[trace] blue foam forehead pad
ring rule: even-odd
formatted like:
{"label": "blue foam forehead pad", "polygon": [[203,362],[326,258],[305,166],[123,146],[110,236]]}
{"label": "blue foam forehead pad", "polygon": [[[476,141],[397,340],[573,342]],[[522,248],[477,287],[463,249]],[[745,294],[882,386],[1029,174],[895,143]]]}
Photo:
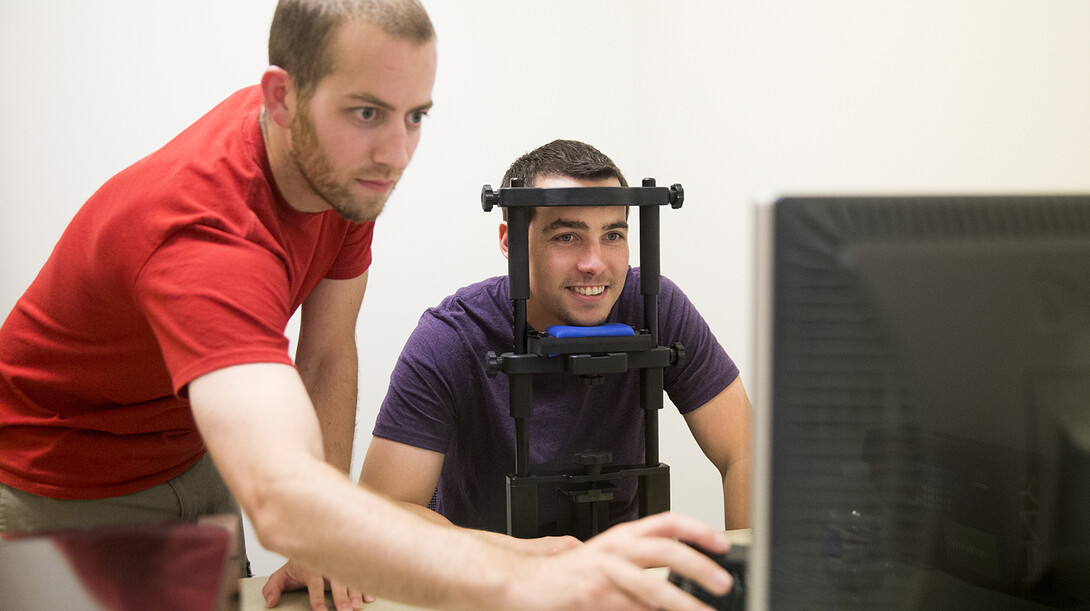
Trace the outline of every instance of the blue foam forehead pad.
{"label": "blue foam forehead pad", "polygon": [[586,327],[582,326],[556,325],[546,328],[545,332],[557,338],[584,337],[604,337],[631,336],[635,335],[634,329],[628,325],[620,323],[608,323],[603,325]]}

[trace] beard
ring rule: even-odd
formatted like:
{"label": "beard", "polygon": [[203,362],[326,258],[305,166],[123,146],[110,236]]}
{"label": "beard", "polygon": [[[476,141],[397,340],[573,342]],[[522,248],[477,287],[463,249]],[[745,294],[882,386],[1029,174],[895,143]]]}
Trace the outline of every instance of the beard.
{"label": "beard", "polygon": [[291,126],[292,140],[289,153],[290,158],[311,190],[328,204],[339,216],[351,222],[360,223],[375,221],[382,211],[392,189],[384,193],[361,194],[353,193],[355,177],[342,181],[337,177],[333,167],[318,140],[316,129],[309,117],[309,107],[304,101],[299,107]]}
{"label": "beard", "polygon": [[587,321],[581,320],[576,317],[567,311],[558,312],[558,317],[561,325],[585,327],[592,327],[604,325],[608,320],[608,314],[598,319]]}
{"label": "beard", "polygon": [[561,325],[576,326],[599,326],[605,324],[608,319],[610,311],[608,309],[597,317],[589,319],[585,318],[591,314],[585,314],[580,315],[565,307],[561,307],[555,314]]}

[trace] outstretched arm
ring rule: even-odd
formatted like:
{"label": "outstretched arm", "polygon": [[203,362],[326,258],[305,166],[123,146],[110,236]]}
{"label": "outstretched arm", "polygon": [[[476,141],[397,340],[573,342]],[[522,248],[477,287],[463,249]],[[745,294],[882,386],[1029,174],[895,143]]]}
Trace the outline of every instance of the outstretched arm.
{"label": "outstretched arm", "polygon": [[353,588],[416,605],[457,609],[635,608],[639,605],[671,609],[701,609],[697,601],[661,579],[639,570],[649,566],[670,566],[715,592],[724,593],[729,576],[709,559],[673,539],[680,538],[715,552],[726,551],[726,538],[700,522],[667,513],[613,528],[590,544],[553,556],[526,556],[488,543],[455,528],[433,524],[358,486],[324,460],[320,428],[304,386],[293,366],[265,363],[228,367],[197,378],[188,385],[193,413],[202,435],[225,480],[251,518],[258,538],[266,548],[294,559]]}
{"label": "outstretched arm", "polygon": [[702,406],[684,415],[693,436],[704,453],[718,469],[723,481],[724,507],[724,526],[727,530],[749,527],[750,426],[750,414],[752,409],[740,376],[718,395]]}

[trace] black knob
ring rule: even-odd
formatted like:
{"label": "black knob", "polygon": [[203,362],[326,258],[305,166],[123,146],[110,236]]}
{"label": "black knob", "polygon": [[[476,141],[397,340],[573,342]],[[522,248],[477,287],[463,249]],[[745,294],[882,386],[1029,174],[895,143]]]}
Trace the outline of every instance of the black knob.
{"label": "black knob", "polygon": [[495,378],[500,371],[502,366],[502,357],[497,356],[496,352],[488,351],[486,359],[486,373],[489,378]]}
{"label": "black knob", "polygon": [[600,450],[596,451],[590,450],[577,452],[574,457],[576,463],[584,466],[595,465],[602,465],[607,464],[612,461],[612,455],[610,451]]}
{"label": "black knob", "polygon": [[681,208],[684,200],[684,191],[682,185],[678,183],[676,183],[670,187],[669,201],[673,209],[677,209]]}
{"label": "black knob", "polygon": [[603,450],[585,450],[576,453],[573,458],[574,462],[579,465],[586,467],[587,473],[594,475],[601,473],[602,466],[609,464],[612,460],[612,452]]}
{"label": "black knob", "polygon": [[680,342],[675,342],[670,349],[673,357],[674,365],[680,368],[684,367],[687,361],[685,350],[683,346]]}
{"label": "black knob", "polygon": [[487,184],[483,186],[481,194],[481,201],[482,207],[485,212],[490,212],[493,207],[498,201],[498,194],[493,191],[492,186]]}

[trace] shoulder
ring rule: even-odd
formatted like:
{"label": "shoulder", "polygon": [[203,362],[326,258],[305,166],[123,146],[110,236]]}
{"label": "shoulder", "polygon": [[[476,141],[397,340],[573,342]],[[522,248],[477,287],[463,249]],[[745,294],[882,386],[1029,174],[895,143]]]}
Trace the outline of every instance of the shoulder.
{"label": "shoulder", "polygon": [[[251,203],[255,198],[270,201],[272,190],[262,166],[263,148],[254,148],[261,142],[257,118],[261,103],[259,90],[248,88],[232,95],[162,147],[114,175],[87,201],[70,224],[66,234],[111,262],[111,268],[131,276],[142,263],[166,242],[196,231],[211,230],[244,235],[255,226]],[[197,236],[197,243],[207,241]]]}
{"label": "shoulder", "polygon": [[390,386],[406,385],[409,380],[429,376],[445,380],[444,384],[459,385],[470,384],[470,376],[466,375],[466,362],[481,362],[487,352],[509,350],[512,343],[512,314],[510,304],[507,300],[506,277],[494,277],[462,288],[423,312],[401,351]]}
{"label": "shoulder", "polygon": [[507,297],[507,278],[503,276],[496,276],[460,288],[445,298],[437,305],[426,310],[436,317],[457,316],[471,313],[479,316],[490,316],[510,304]]}
{"label": "shoulder", "polygon": [[444,299],[438,304],[425,310],[421,316],[413,336],[428,335],[430,340],[441,335],[454,336],[474,344],[491,343],[497,335],[504,334],[510,343],[513,316],[511,304],[507,296],[507,276],[496,276],[461,288]]}
{"label": "shoulder", "polygon": [[244,216],[250,202],[271,200],[273,196],[258,120],[261,105],[260,92],[248,87],[230,96],[157,150],[113,176],[88,203],[97,208],[134,218],[145,217],[148,222],[166,222],[175,229],[180,217],[191,221],[214,217]]}

